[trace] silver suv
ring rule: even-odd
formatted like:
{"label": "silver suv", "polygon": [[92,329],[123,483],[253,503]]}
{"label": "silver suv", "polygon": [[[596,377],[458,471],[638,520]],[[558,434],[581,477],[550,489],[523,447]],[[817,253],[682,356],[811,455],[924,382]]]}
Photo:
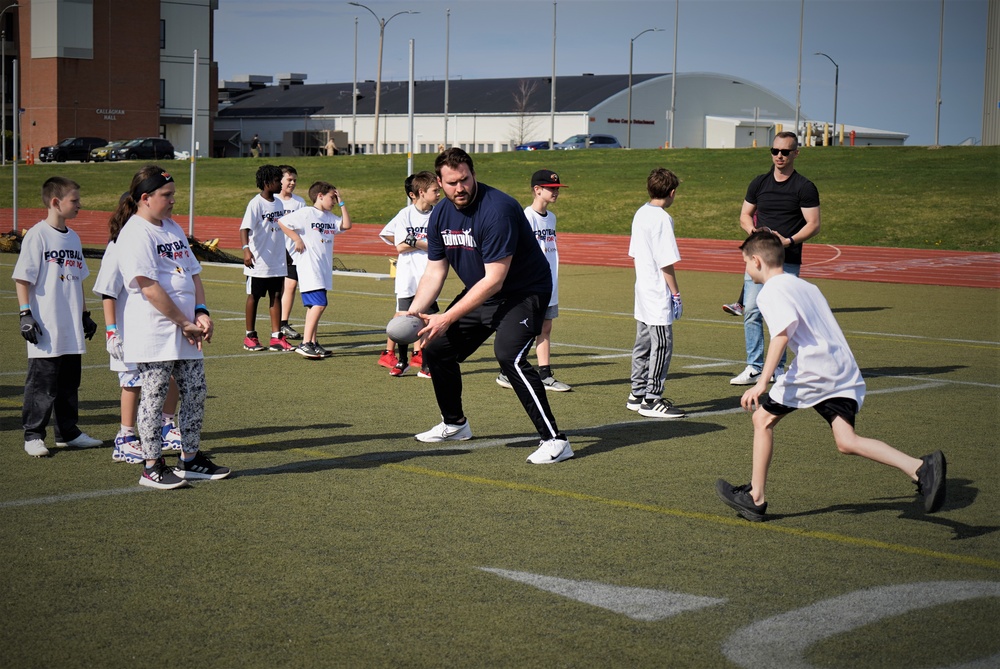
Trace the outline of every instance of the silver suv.
{"label": "silver suv", "polygon": [[594,149],[599,148],[622,148],[622,146],[616,137],[611,135],[599,134],[577,134],[555,145],[554,149],[568,150],[588,148]]}

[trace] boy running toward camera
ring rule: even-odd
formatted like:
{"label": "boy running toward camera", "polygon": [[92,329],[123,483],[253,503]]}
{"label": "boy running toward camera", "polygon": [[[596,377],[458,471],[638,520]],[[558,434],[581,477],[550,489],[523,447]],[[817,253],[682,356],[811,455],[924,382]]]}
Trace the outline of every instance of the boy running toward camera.
{"label": "boy running toward camera", "polygon": [[[899,469],[916,483],[918,493],[923,495],[925,510],[933,514],[944,504],[946,489],[946,460],[941,450],[917,459],[903,453],[881,441],[856,435],[855,418],[863,403],[866,387],[856,362],[844,336],[821,292],[813,285],[783,270],[784,252],[781,240],[768,230],[752,233],[741,246],[748,276],[763,286],[758,295],[757,304],[772,335],[762,371],[753,387],[745,392],[740,402],[744,409],[753,411],[754,434],[751,483],[735,487],[721,478],[716,483],[716,492],[724,502],[750,521],[764,521],[767,507],[765,484],[772,455],[774,426],[786,415],[797,409],[812,407],[830,424],[838,450],[842,453],[859,456]],[[787,346],[796,355],[786,374],[778,376],[769,393],[765,394],[768,380],[777,368]]]}
{"label": "boy running toward camera", "polygon": [[[292,258],[298,271],[299,288],[306,314],[302,343],[293,350],[310,360],[328,357],[332,354],[317,342],[318,323],[328,304],[327,292],[332,290],[333,249],[335,235],[350,229],[353,224],[337,189],[329,183],[319,181],[312,184],[308,192],[314,206],[299,209],[282,218],[279,224],[282,230],[293,242]],[[331,213],[334,206],[340,206],[342,217]]]}

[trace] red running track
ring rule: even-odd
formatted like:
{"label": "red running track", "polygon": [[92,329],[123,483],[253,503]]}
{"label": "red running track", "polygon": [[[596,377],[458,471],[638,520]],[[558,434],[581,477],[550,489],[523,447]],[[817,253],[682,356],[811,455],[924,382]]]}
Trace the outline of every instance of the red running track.
{"label": "red running track", "polygon": [[[1000,288],[1000,253],[851,246],[837,246],[809,242],[804,250],[803,277],[893,283],[988,288]],[[631,259],[627,256],[629,237],[561,232],[558,236],[560,259],[563,264],[632,267]],[[683,238],[678,240],[682,260],[678,267],[683,270],[743,274],[743,264],[737,240],[727,241]],[[353,230],[336,238],[337,253],[394,256],[393,249],[378,238],[381,225],[356,224]],[[201,242],[219,238],[221,249],[239,249],[239,219],[215,217],[198,217],[194,237]],[[86,246],[104,246],[107,241],[107,222],[109,214],[105,212],[84,211],[70,224]],[[20,209],[18,227],[28,229],[45,215],[43,209]],[[9,210],[0,210],[0,231],[12,230],[12,216]],[[175,220],[187,230],[187,216],[177,216]]]}

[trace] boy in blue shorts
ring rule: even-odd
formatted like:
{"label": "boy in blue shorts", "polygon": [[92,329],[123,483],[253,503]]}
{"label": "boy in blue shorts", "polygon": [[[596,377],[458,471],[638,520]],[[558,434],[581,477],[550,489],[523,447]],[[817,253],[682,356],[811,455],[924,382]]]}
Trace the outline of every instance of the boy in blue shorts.
{"label": "boy in blue shorts", "polygon": [[25,383],[22,415],[25,452],[34,457],[44,457],[50,454],[44,442],[47,424],[55,411],[56,445],[82,448],[101,446],[103,442],[84,433],[78,427],[78,392],[82,371],[82,355],[85,351],[84,338],[91,339],[98,328],[85,307],[82,282],[89,276],[79,235],[67,226],[67,221],[76,217],[80,208],[79,184],[67,178],[51,177],[42,186],[42,200],[47,209],[47,216],[24,234],[13,275],[20,308],[20,333],[27,342],[28,370]]}
{"label": "boy in blue shorts", "polygon": [[[350,229],[352,225],[346,206],[337,189],[327,182],[317,181],[309,188],[309,196],[314,206],[299,209],[283,217],[280,222],[282,230],[293,242],[292,257],[298,272],[299,288],[303,303],[307,310],[302,343],[293,350],[306,358],[315,359],[328,357],[332,354],[317,342],[318,323],[328,304],[327,292],[332,290],[333,249],[335,235]],[[335,205],[340,208],[342,216],[337,216],[331,212]]]}
{"label": "boy in blue shorts", "polygon": [[[935,513],[944,504],[946,489],[946,459],[940,450],[917,459],[901,452],[881,441],[856,435],[855,418],[863,403],[866,387],[850,348],[826,301],[817,287],[783,270],[784,250],[781,240],[768,230],[752,233],[741,246],[747,274],[756,284],[764,284],[757,298],[757,305],[772,334],[763,368],[754,386],[743,394],[741,404],[745,410],[755,409],[753,417],[754,428],[752,478],[748,485],[734,486],[722,479],[717,480],[716,491],[723,502],[750,521],[763,521],[768,504],[765,497],[765,484],[773,450],[773,427],[786,415],[797,409],[812,407],[830,424],[838,450],[842,453],[859,456],[899,469],[917,484],[917,492],[923,496],[926,513]],[[769,393],[765,394],[768,380],[777,368],[787,346],[796,355],[786,374],[778,376]]]}

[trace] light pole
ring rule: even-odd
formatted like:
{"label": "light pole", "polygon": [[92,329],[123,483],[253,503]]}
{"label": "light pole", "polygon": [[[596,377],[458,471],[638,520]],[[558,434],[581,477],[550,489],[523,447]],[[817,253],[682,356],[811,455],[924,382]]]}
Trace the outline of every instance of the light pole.
{"label": "light pole", "polygon": [[5,78],[6,68],[5,50],[6,38],[5,26],[3,22],[3,16],[8,10],[19,8],[16,2],[0,10],[0,141],[2,157],[1,165],[6,166],[6,82]]}
{"label": "light pole", "polygon": [[378,23],[380,28],[379,41],[379,47],[377,72],[374,126],[374,135],[375,151],[376,155],[380,154],[378,142],[379,112],[380,107],[382,63],[383,53],[384,33],[386,25],[395,17],[402,14],[417,14],[420,12],[410,11],[400,11],[386,19],[379,18],[372,9],[365,5],[357,2],[348,2],[349,5],[360,7],[365,9],[371,13]]}
{"label": "light pole", "polygon": [[836,145],[837,129],[837,106],[839,79],[839,66],[827,53],[817,52],[813,55],[818,55],[826,57],[835,67],[835,86],[834,95],[833,118],[833,137],[831,141],[831,145]]}
{"label": "light pole", "polygon": [[633,68],[633,47],[634,41],[647,32],[663,31],[659,28],[650,28],[641,32],[634,37],[630,39],[629,52],[629,64],[627,116],[627,140],[626,147],[631,149],[632,102],[632,90]]}
{"label": "light pole", "polygon": [[356,133],[357,109],[357,91],[357,58],[358,36],[358,18],[355,16],[354,27],[354,66],[352,90],[352,129],[349,148],[349,155],[353,156],[356,155],[358,143]]}

